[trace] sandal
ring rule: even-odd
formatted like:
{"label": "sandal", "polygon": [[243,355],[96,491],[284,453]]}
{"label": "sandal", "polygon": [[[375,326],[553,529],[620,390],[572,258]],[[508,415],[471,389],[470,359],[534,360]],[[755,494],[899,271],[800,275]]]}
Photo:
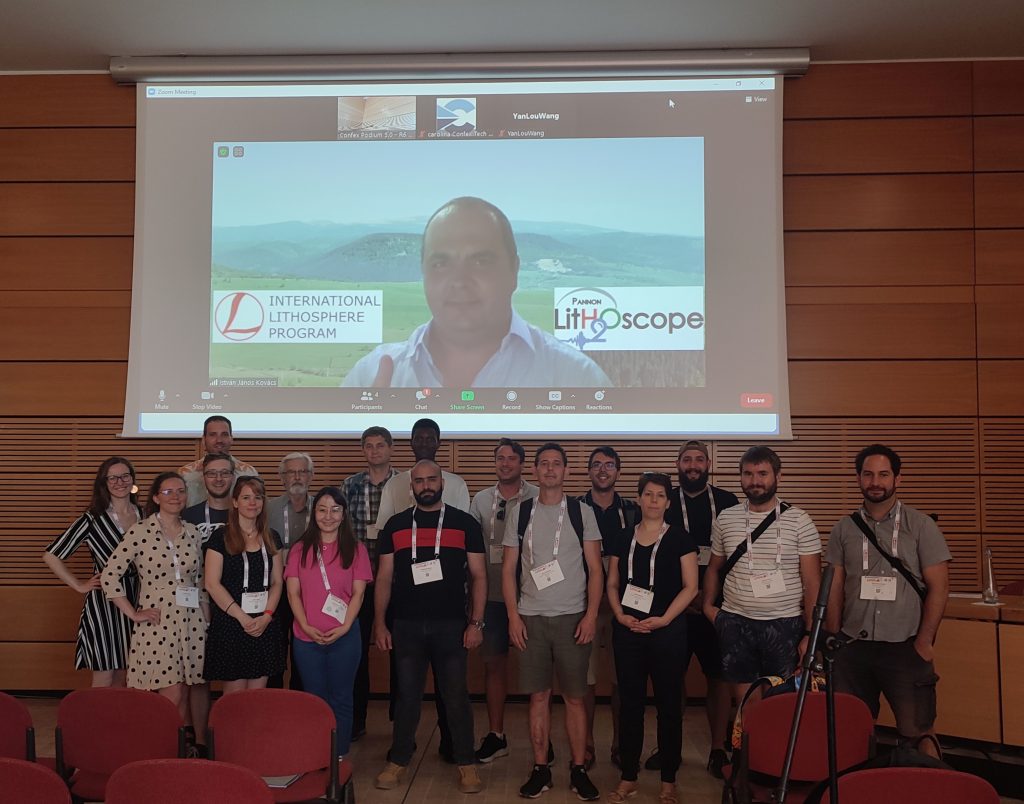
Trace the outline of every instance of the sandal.
{"label": "sandal", "polygon": [[609,793],[608,800],[614,804],[623,804],[628,800],[638,795],[638,783],[634,782],[630,782],[620,781],[616,789]]}
{"label": "sandal", "polygon": [[662,789],[658,798],[659,804],[679,804],[678,789],[674,787],[670,790]]}

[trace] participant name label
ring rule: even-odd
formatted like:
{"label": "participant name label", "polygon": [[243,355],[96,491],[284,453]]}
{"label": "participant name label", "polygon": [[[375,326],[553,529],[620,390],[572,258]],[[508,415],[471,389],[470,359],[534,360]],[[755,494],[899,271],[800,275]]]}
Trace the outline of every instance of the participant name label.
{"label": "participant name label", "polygon": [[382,343],[382,312],[383,290],[289,292],[258,290],[214,291],[211,306],[211,343],[278,343],[301,344],[355,343]]}

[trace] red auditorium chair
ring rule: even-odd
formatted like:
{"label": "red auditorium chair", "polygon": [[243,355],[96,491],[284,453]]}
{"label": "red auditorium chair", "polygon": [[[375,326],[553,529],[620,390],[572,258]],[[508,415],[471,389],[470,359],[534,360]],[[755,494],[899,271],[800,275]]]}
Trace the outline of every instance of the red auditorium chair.
{"label": "red auditorium chair", "polygon": [[292,785],[271,789],[275,802],[296,802],[325,797],[332,803],[353,801],[352,768],[350,762],[337,760],[335,719],[332,710],[323,700],[309,693],[280,689],[254,689],[223,696],[212,707],[209,720],[208,745],[211,758],[246,767],[262,777],[281,777],[302,774]]}
{"label": "red auditorium chair", "polygon": [[[989,782],[978,776],[953,770],[907,767],[889,767],[854,771],[839,778],[839,797],[841,804],[875,804],[890,801],[906,804],[999,804],[999,795]],[[830,802],[830,797],[827,790],[822,802]]]}
{"label": "red auditorium chair", "polygon": [[31,762],[35,761],[35,737],[31,714],[22,702],[6,693],[0,692],[0,757],[24,760]]}
{"label": "red auditorium chair", "polygon": [[0,800],[25,804],[70,804],[71,796],[65,783],[54,771],[42,765],[24,760],[5,757],[0,759]]}
{"label": "red auditorium chair", "polygon": [[133,762],[119,768],[111,775],[106,788],[106,804],[182,804],[273,804],[274,799],[262,778],[246,768],[223,762],[194,759],[154,759]]}
{"label": "red auditorium chair", "polygon": [[177,708],[167,699],[153,692],[124,688],[89,688],[72,692],[63,699],[58,707],[55,740],[57,773],[67,782],[74,797],[90,801],[104,801],[107,781],[111,774],[121,766],[137,760],[180,757],[184,755],[184,727]]}

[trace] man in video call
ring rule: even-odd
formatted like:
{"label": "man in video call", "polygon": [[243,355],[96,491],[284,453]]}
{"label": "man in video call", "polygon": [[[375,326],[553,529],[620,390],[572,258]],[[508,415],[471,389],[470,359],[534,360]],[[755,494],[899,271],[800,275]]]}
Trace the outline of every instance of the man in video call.
{"label": "man in video call", "polygon": [[382,344],[356,363],[341,385],[349,387],[437,387],[458,388],[503,387],[513,382],[517,387],[600,387],[612,384],[603,370],[587,355],[524,320],[512,307],[512,296],[517,287],[520,261],[510,222],[502,211],[483,199],[462,196],[448,202],[431,216],[424,231],[421,260],[424,294],[433,318],[413,331],[407,341]]}

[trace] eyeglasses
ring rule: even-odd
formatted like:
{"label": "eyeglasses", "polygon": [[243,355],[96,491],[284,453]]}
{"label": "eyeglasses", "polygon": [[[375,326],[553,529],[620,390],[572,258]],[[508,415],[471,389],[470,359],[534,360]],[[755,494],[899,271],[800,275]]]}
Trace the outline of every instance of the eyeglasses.
{"label": "eyeglasses", "polygon": [[203,476],[208,479],[228,478],[233,476],[234,472],[231,470],[207,470],[203,472]]}
{"label": "eyeglasses", "polygon": [[321,507],[319,505],[316,509],[316,514],[327,515],[336,515],[342,513],[344,510],[343,506],[337,505],[336,506],[326,507]]}
{"label": "eyeglasses", "polygon": [[614,471],[617,467],[615,461],[608,461],[606,462],[594,462],[590,464],[590,470],[599,470]]}
{"label": "eyeglasses", "polygon": [[130,473],[125,473],[118,475],[107,475],[104,479],[108,484],[129,483],[133,480],[133,475]]}
{"label": "eyeglasses", "polygon": [[185,488],[170,488],[168,489],[162,489],[158,491],[159,495],[164,497],[177,496],[184,496],[187,492]]}
{"label": "eyeglasses", "polygon": [[281,472],[281,476],[305,476],[310,474],[310,471],[307,469],[302,469],[298,470],[285,470]]}

